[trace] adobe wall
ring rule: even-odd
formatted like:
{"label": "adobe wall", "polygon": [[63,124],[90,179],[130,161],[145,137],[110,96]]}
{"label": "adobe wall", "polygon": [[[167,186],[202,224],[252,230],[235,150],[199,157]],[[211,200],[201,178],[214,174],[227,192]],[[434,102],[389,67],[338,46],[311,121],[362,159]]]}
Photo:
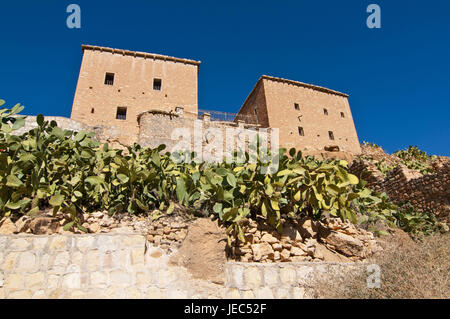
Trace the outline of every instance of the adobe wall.
{"label": "adobe wall", "polygon": [[398,166],[384,176],[376,167],[373,163],[365,160],[354,161],[349,170],[354,174],[361,177],[368,182],[367,187],[371,188],[379,192],[386,192],[389,197],[393,202],[398,203],[408,201],[420,212],[428,212],[433,214],[440,220],[449,223],[450,209],[450,162],[444,163],[434,174],[422,175],[418,170],[411,170],[402,165]]}
{"label": "adobe wall", "polygon": [[[310,152],[317,154],[324,151],[341,152],[348,154],[360,154],[361,150],[348,101],[348,95],[321,87],[294,81],[266,76],[263,75],[258,81],[239,111],[238,115],[257,115],[259,124],[263,127],[279,128],[280,145],[288,149],[294,147],[299,150]],[[334,140],[329,138],[329,131],[333,132]],[[299,133],[299,127],[303,128],[303,137]],[[328,114],[323,113],[325,108]],[[298,109],[294,108],[297,103]]]}
{"label": "adobe wall", "polygon": [[256,115],[257,123],[254,124],[259,124],[263,127],[269,127],[269,120],[267,110],[266,100],[264,90],[264,86],[261,81],[258,81],[254,88],[249,95],[237,114],[246,116],[251,119]]}
{"label": "adobe wall", "polygon": [[186,298],[306,298],[314,296],[314,281],[327,273],[331,281],[334,275],[341,276],[362,268],[365,264],[345,263],[278,263],[268,264],[227,262],[225,266],[225,280],[223,284],[217,284],[204,280],[196,279],[183,267],[169,265],[169,255],[148,243],[144,236],[136,234],[89,234],[82,235],[0,235],[0,299],[35,298],[82,298],[86,299],[107,298],[159,298],[163,299]]}
{"label": "adobe wall", "polygon": [[[187,114],[180,115],[157,111],[149,111],[139,115],[139,121],[140,127],[138,143],[144,147],[156,147],[162,144],[166,145],[166,151],[173,151],[175,147],[179,150],[190,148],[193,152],[197,146],[201,146],[204,152],[207,152],[216,145],[220,144],[225,155],[232,155],[239,145],[244,145],[247,151],[250,140],[259,132],[263,137],[264,131],[257,131],[258,126],[247,124],[242,122],[238,123],[233,122],[211,121],[209,115],[205,114],[201,120]],[[271,145],[271,132],[266,134],[269,148]],[[181,149],[179,147],[181,139],[186,139],[185,147]],[[175,134],[180,129],[185,129],[184,133],[180,131],[183,134]],[[197,126],[199,130],[195,130]]]}
{"label": "adobe wall", "polygon": [[[189,63],[161,58],[152,58],[140,53],[121,50],[104,51],[102,47],[90,49],[83,48],[84,53],[73,104],[71,118],[91,126],[116,126],[122,133],[122,140],[127,144],[135,143],[139,130],[137,120],[139,114],[150,109],[156,109],[170,111],[181,105],[186,111],[197,112],[197,85],[198,65]],[[127,107],[126,120],[116,119],[117,107]],[[105,85],[105,73],[114,73],[114,85]],[[153,84],[154,77],[162,80],[161,90],[153,90]]]}
{"label": "adobe wall", "polygon": [[[298,149],[311,150],[324,150],[325,147],[337,145],[340,151],[359,154],[361,151],[347,97],[285,82],[263,79],[264,89],[266,99],[269,122],[269,127],[280,128],[280,144],[287,148],[294,147]],[[299,136],[298,127],[302,127],[304,132],[304,136]],[[330,140],[328,131],[332,131],[334,136],[334,140]],[[294,103],[299,104],[299,110],[294,109]],[[328,110],[328,115],[324,115],[324,108]],[[344,118],[341,117],[341,112],[344,112]]]}

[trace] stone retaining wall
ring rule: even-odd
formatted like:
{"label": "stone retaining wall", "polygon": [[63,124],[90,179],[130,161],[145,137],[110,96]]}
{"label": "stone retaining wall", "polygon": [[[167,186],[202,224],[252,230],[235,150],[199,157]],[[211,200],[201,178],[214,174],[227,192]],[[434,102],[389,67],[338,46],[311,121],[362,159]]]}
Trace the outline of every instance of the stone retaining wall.
{"label": "stone retaining wall", "polygon": [[345,263],[285,263],[265,264],[228,262],[225,266],[225,281],[223,285],[200,279],[195,279],[185,268],[168,264],[170,255],[148,243],[144,236],[136,234],[97,234],[93,235],[0,235],[0,299],[31,298],[217,298],[305,298],[313,295],[313,280],[319,275],[334,269],[353,269],[363,264]]}
{"label": "stone retaining wall", "polygon": [[350,172],[360,177],[368,182],[367,187],[371,188],[379,192],[386,192],[390,199],[397,203],[409,201],[419,212],[425,212],[432,213],[440,220],[449,223],[450,207],[450,162],[444,162],[433,174],[423,175],[417,170],[413,170],[409,169],[403,165],[398,166],[384,176],[376,167],[373,163],[365,160],[360,160],[354,162],[350,168]]}
{"label": "stone retaining wall", "polygon": [[[83,130],[91,130],[91,128],[87,125],[69,118],[57,116],[45,116],[45,121],[55,121],[61,129],[66,130],[80,131]],[[20,135],[29,131],[37,127],[36,116],[27,115],[25,119],[25,125],[21,128],[13,132],[14,135]]]}
{"label": "stone retaining wall", "polygon": [[[110,125],[106,125],[90,126],[81,122],[69,118],[58,116],[44,116],[44,121],[55,121],[62,130],[71,130],[77,132],[82,130],[95,133],[95,138],[102,142],[107,142],[111,144],[115,147],[120,148],[121,144],[131,144],[135,141],[136,137],[131,134],[127,134],[119,130],[116,126]],[[21,135],[37,127],[36,116],[26,115],[25,121],[25,125],[21,128],[12,132],[15,135]]]}
{"label": "stone retaining wall", "polygon": [[276,263],[254,263],[230,262],[225,265],[225,280],[228,291],[229,298],[238,298],[250,299],[254,298],[263,299],[295,299],[314,298],[314,284],[319,280],[325,277],[330,281],[337,277],[346,275],[353,276],[357,274],[366,265],[363,263],[343,263],[321,262],[298,262]]}

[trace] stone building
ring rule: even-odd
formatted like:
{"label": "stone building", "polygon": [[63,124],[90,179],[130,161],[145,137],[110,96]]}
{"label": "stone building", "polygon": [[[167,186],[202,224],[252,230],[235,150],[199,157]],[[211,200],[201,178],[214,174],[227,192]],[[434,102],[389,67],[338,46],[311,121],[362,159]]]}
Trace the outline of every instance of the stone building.
{"label": "stone building", "polygon": [[279,128],[280,145],[287,148],[294,147],[298,149],[313,151],[339,151],[358,155],[361,151],[349,104],[348,95],[322,87],[290,80],[263,75],[259,79],[239,111],[237,115],[255,115],[257,122],[262,127]]}
{"label": "stone building", "polygon": [[[86,45],[82,45],[83,57],[72,110],[71,119],[90,126],[106,140],[127,144],[138,142],[150,147],[159,144],[176,145],[177,141],[170,135],[184,123],[187,129],[192,129],[199,116],[197,87],[200,62],[196,61],[154,54]],[[348,95],[322,87],[284,79],[262,75],[234,119],[229,124],[224,121],[202,121],[203,129],[219,128],[223,131],[233,126],[249,135],[248,129],[279,129],[279,145],[287,148],[294,147],[312,155],[321,155],[328,158],[328,151],[350,154],[357,154],[361,152],[348,101]],[[203,141],[207,141],[208,137],[202,136]],[[337,158],[339,153],[333,153]]]}
{"label": "stone building", "polygon": [[139,130],[137,119],[139,114],[152,109],[171,112],[182,106],[185,116],[191,114],[196,117],[198,106],[197,83],[200,61],[177,58],[168,56],[88,45],[82,45],[83,57],[72,109],[71,119],[93,126],[113,126],[119,130],[119,139],[124,143],[136,143]]}

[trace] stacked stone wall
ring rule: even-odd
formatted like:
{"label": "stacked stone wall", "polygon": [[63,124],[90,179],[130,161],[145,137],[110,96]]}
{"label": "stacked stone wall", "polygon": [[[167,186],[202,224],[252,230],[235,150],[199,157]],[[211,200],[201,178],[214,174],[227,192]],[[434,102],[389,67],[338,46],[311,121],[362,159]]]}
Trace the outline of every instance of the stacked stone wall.
{"label": "stacked stone wall", "polygon": [[[129,132],[124,132],[120,130],[115,126],[111,125],[106,125],[90,126],[86,124],[69,118],[57,116],[44,116],[45,121],[55,121],[60,128],[64,130],[71,130],[77,132],[82,131],[82,130],[95,133],[95,137],[98,141],[111,143],[114,146],[120,148],[121,145],[127,145],[136,140],[136,136],[135,136]],[[35,116],[26,115],[25,124],[22,128],[16,130],[11,134],[20,135],[38,127]]]}
{"label": "stacked stone wall", "polygon": [[354,162],[350,168],[350,171],[368,182],[367,187],[379,192],[386,192],[390,199],[396,203],[409,202],[420,212],[428,212],[433,214],[441,221],[449,222],[450,206],[450,162],[445,162],[437,168],[433,174],[422,175],[419,171],[409,169],[403,165],[399,165],[389,172],[385,176],[378,170],[374,164],[366,160],[360,160]]}
{"label": "stacked stone wall", "polygon": [[[61,129],[66,130],[80,131],[83,130],[92,130],[91,127],[83,123],[65,117],[55,116],[45,116],[45,120],[50,122],[55,121]],[[38,127],[36,120],[36,116],[27,115],[25,119],[25,125],[21,128],[13,132],[13,134],[18,135],[28,132],[28,131]]]}

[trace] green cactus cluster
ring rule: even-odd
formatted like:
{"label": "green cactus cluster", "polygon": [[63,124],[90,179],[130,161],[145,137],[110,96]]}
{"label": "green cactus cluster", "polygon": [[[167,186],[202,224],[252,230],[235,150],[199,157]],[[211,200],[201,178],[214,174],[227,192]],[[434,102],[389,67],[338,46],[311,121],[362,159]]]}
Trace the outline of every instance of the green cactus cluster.
{"label": "green cactus cluster", "polygon": [[435,155],[429,156],[426,152],[422,151],[416,146],[409,146],[408,149],[396,151],[393,155],[394,155],[401,159],[401,161],[407,168],[415,170],[419,170],[424,175],[433,173],[433,170],[429,163],[433,159],[437,157]]}
{"label": "green cactus cluster", "polygon": [[[11,109],[0,109],[0,217],[15,214],[36,214],[41,210],[52,209],[54,214],[60,211],[70,216],[71,221],[64,226],[66,230],[76,227],[84,231],[81,218],[82,214],[105,209],[111,214],[126,212],[133,214],[151,212],[155,217],[173,212],[175,203],[193,214],[215,214],[226,227],[229,238],[235,237],[244,242],[244,227],[248,218],[260,218],[282,232],[283,220],[304,215],[318,219],[325,213],[355,222],[361,214],[367,215],[368,210],[376,211],[380,201],[372,191],[363,187],[358,178],[347,171],[347,162],[340,160],[330,160],[320,161],[312,157],[303,157],[301,151],[280,149],[278,154],[268,153],[263,159],[258,139],[249,146],[254,152],[239,154],[245,161],[214,163],[196,162],[192,153],[164,153],[165,145],[154,148],[143,148],[137,144],[128,147],[128,152],[112,148],[95,140],[92,133],[70,131],[61,129],[55,121],[46,121],[42,115],[37,115],[37,127],[21,135],[10,134],[24,125],[24,117],[17,115],[24,107],[17,105]],[[275,172],[267,172],[267,167],[274,155],[278,155],[279,169]],[[0,100],[0,107],[5,102]]]}
{"label": "green cactus cluster", "polygon": [[[385,176],[400,164],[404,165],[408,168],[414,170],[419,170],[423,175],[432,174],[434,173],[432,166],[430,164],[431,161],[437,157],[435,155],[429,156],[426,152],[422,151],[416,146],[410,146],[405,150],[400,150],[393,153],[396,158],[395,163],[388,164],[385,159],[380,160],[376,160],[370,155],[362,155],[358,158],[366,160],[374,164],[381,173]],[[363,145],[367,146],[376,147],[380,147],[377,145],[372,143],[364,142],[363,141]]]}

